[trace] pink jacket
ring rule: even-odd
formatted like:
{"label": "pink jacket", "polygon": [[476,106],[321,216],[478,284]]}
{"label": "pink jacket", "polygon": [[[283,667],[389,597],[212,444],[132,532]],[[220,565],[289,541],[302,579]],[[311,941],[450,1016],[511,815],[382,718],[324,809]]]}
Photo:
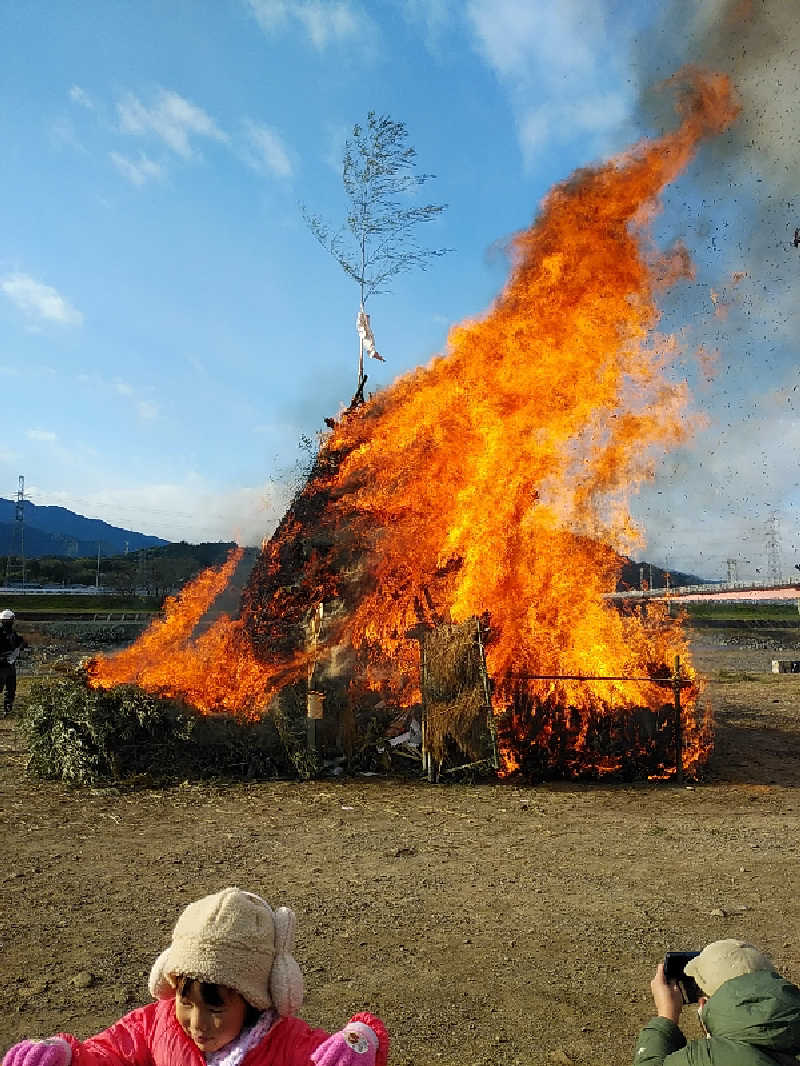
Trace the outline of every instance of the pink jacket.
{"label": "pink jacket", "polygon": [[[81,1042],[69,1034],[58,1034],[70,1044],[72,1051],[72,1066],[205,1066],[204,1057],[196,1045],[184,1032],[176,1018],[174,1000],[163,999],[133,1011],[96,1036]],[[309,1066],[311,1054],[329,1035],[325,1030],[312,1028],[300,1018],[289,1017],[278,1020],[259,1043],[249,1050],[240,1066]]]}

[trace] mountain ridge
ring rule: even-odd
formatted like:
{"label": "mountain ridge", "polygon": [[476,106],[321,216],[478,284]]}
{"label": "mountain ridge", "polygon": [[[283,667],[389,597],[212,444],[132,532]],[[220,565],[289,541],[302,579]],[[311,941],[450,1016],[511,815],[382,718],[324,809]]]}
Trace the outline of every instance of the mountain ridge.
{"label": "mountain ridge", "polygon": [[[48,555],[74,557],[97,555],[98,546],[102,557],[148,548],[165,546],[171,542],[166,539],[112,525],[102,520],[89,518],[61,506],[41,506],[25,500],[23,504],[25,557],[34,558]],[[0,498],[0,555],[19,554],[19,528],[16,519],[16,500]]]}

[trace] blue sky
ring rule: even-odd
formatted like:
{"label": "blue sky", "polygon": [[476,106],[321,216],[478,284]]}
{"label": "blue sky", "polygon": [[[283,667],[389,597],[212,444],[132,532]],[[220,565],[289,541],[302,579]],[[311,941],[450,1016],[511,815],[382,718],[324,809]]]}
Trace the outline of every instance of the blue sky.
{"label": "blue sky", "polygon": [[[659,240],[685,239],[697,259],[697,279],[664,299],[664,322],[688,344],[719,348],[718,375],[711,384],[686,371],[710,425],[691,447],[668,459],[635,507],[648,535],[647,558],[714,577],[736,556],[741,575],[764,567],[764,528],[777,512],[788,570],[795,557],[798,487],[796,279],[800,254],[790,246],[800,207],[789,207],[797,152],[797,71],[788,44],[778,0],[759,5],[759,23],[729,32],[724,21],[733,0],[677,0],[654,19],[648,2],[494,0],[146,0],[55,5],[37,0],[5,0],[0,15],[0,178],[0,371],[5,393],[0,492],[12,496],[21,472],[34,503],[63,505],[95,518],[169,538],[258,540],[272,528],[290,490],[302,435],[311,436],[350,399],[355,383],[357,289],[304,227],[300,203],[335,223],[345,215],[339,172],[344,139],[369,108],[406,123],[422,170],[436,174],[423,193],[449,208],[426,232],[432,244],[455,249],[422,274],[408,274],[368,306],[385,364],[369,363],[371,389],[441,351],[450,325],[485,309],[505,278],[504,238],[529,223],[552,183],[660,128],[665,120],[645,89],[690,58],[730,67],[742,84],[749,117],[739,131],[703,154],[668,196],[656,229]],[[745,32],[766,43],[746,69],[731,43]],[[711,288],[728,313],[715,316]]]}

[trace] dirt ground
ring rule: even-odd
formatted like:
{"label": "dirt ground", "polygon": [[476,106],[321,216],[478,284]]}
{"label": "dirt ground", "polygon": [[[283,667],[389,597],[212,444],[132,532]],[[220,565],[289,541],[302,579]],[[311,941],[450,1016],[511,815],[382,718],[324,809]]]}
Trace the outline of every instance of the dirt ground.
{"label": "dirt ground", "polygon": [[698,948],[711,939],[740,935],[763,947],[787,976],[800,983],[800,854],[800,676],[769,674],[771,658],[799,656],[800,632],[697,631],[694,651],[716,713],[717,745],[707,781],[687,788],[661,784],[435,785],[369,778],[174,787],[166,791],[75,790],[25,777],[25,752],[12,720],[0,721],[0,788],[3,822],[0,1014],[0,1046],[64,1030],[86,1037],[148,999],[147,974],[185,903],[229,884],[247,887],[298,911],[297,956],[306,977],[305,1018],[334,1030],[355,1010],[367,1008],[382,1014],[393,1037],[393,1064],[554,1064],[629,1062],[637,1031],[651,1013],[649,979],[664,950]]}

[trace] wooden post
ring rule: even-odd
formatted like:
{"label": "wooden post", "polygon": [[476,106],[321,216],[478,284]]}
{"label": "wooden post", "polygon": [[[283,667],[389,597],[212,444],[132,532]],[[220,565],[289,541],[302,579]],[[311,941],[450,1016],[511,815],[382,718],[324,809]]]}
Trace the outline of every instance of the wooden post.
{"label": "wooden post", "polygon": [[482,628],[480,618],[476,616],[476,628],[477,642],[480,659],[479,668],[487,712],[487,724],[489,732],[492,750],[491,764],[493,769],[499,769],[499,757],[497,733],[491,699],[491,692],[485,659],[485,651],[482,636]]}
{"label": "wooden post", "polygon": [[422,717],[421,728],[421,743],[422,765],[423,774],[430,782],[434,782],[434,768],[432,755],[427,746],[427,702],[426,697],[427,675],[426,649],[425,632],[420,634],[420,665],[421,713]]}
{"label": "wooden post", "polygon": [[319,722],[323,714],[323,708],[324,694],[313,689],[313,676],[317,661],[317,654],[318,638],[324,611],[323,603],[319,603],[313,613],[309,622],[310,640],[310,651],[307,675],[307,693],[306,697],[307,713],[307,752],[311,755],[316,755],[319,747]]}
{"label": "wooden post", "polygon": [[676,774],[675,779],[678,784],[683,784],[683,745],[682,734],[680,656],[675,655],[673,681],[674,703],[674,730],[675,752]]}
{"label": "wooden post", "polygon": [[316,755],[318,748],[318,729],[319,723],[317,719],[307,718],[307,751],[309,755]]}

